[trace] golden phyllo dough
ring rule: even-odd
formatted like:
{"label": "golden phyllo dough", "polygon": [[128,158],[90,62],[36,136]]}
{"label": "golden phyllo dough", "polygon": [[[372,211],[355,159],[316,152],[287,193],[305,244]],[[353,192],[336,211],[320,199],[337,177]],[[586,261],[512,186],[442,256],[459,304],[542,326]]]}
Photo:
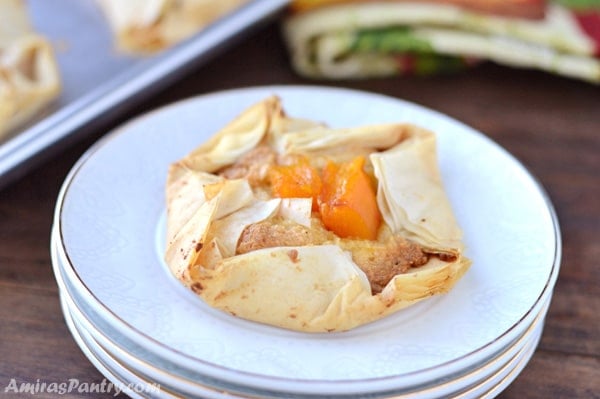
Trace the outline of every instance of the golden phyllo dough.
{"label": "golden phyllo dough", "polygon": [[60,79],[52,48],[45,38],[35,33],[30,26],[24,3],[20,0],[0,0],[0,135],[4,134],[21,125],[32,117],[60,93]]}
{"label": "golden phyllo dough", "polygon": [[107,0],[97,0],[104,11],[116,36],[118,47],[123,51],[135,53],[146,53],[153,52],[167,48],[191,36],[219,18],[239,7],[249,0]]}
{"label": "golden phyllo dough", "polygon": [[208,304],[238,317],[289,329],[310,332],[343,331],[377,320],[433,295],[447,292],[469,267],[470,261],[464,257],[461,233],[443,188],[437,165],[434,133],[410,124],[373,125],[354,128],[334,129],[306,120],[290,118],[285,114],[277,97],[271,97],[251,107],[210,139],[170,167],[167,183],[167,238],[166,261],[174,275]]}

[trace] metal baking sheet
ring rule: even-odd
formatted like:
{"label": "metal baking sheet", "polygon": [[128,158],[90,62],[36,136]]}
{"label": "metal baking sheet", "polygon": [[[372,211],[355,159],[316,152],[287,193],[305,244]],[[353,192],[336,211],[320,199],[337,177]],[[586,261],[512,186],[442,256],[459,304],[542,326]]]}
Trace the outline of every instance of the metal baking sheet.
{"label": "metal baking sheet", "polygon": [[207,61],[217,50],[221,50],[250,28],[275,16],[290,0],[253,0],[207,27],[193,37],[170,49],[151,56],[131,56],[116,51],[113,35],[105,17],[93,0],[28,0],[27,4],[34,29],[49,38],[55,48],[62,79],[63,90],[59,99],[27,125],[0,139],[0,188],[24,173],[39,161],[55,153],[75,135],[79,137],[92,129],[83,129],[99,119],[113,118],[131,108],[135,103],[178,79],[187,71]]}

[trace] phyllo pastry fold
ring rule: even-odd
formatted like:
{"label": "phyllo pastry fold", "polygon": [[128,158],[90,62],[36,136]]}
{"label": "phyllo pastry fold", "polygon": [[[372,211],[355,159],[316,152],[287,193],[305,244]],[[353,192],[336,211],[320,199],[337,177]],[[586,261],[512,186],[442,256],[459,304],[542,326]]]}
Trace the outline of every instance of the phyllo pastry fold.
{"label": "phyllo pastry fold", "polygon": [[166,261],[172,273],[209,305],[241,318],[294,330],[310,332],[343,331],[377,320],[433,295],[447,292],[471,265],[463,253],[462,234],[445,193],[437,164],[435,134],[412,124],[391,124],[333,129],[311,121],[287,117],[278,97],[270,97],[251,107],[207,141],[170,167],[167,183],[167,236]]}
{"label": "phyllo pastry fold", "polygon": [[0,136],[17,128],[29,121],[49,103],[57,97],[61,90],[61,83],[53,49],[47,39],[32,29],[24,2],[20,0],[0,0]]}

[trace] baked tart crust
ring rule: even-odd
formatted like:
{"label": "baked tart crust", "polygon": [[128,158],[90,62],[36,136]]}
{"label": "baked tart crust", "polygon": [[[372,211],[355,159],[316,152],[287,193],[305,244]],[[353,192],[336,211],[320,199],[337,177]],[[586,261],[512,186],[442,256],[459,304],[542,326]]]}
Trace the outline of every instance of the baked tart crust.
{"label": "baked tart crust", "polygon": [[[437,164],[434,133],[410,124],[391,124],[335,129],[310,121],[287,117],[278,97],[270,97],[252,106],[210,139],[170,166],[166,187],[167,205],[167,245],[165,259],[172,273],[211,306],[245,319],[293,330],[312,332],[344,331],[377,320],[431,296],[447,292],[471,265],[463,253],[462,234],[445,193]],[[308,160],[310,167],[322,174],[332,164],[347,164],[363,158],[361,173],[372,179],[374,196],[380,220],[374,238],[355,237],[352,228],[341,236],[327,226],[322,193],[315,198],[279,195],[273,187],[272,171],[281,166],[298,165],[300,160]],[[367,194],[359,191],[358,209],[366,200]],[[341,196],[328,205],[339,206]]]}

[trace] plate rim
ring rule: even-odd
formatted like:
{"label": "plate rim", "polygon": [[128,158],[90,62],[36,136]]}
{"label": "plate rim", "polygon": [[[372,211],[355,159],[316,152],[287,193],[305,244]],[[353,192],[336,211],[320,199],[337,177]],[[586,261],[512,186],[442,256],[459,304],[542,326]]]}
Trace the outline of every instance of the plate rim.
{"label": "plate rim", "polygon": [[[473,374],[481,372],[482,367],[493,367],[484,377],[476,376],[476,380],[466,384],[454,393],[470,392],[483,386],[495,378],[510,365],[510,371],[515,363],[515,359],[526,352],[535,352],[539,338],[543,333],[544,321],[550,305],[550,298],[548,297],[542,310],[523,334],[516,339],[511,345],[488,361],[474,368],[465,370],[452,381],[453,383],[460,379],[473,378]],[[214,390],[214,388],[202,385],[197,381],[190,380],[185,377],[174,374],[145,359],[138,358],[135,354],[129,352],[112,338],[99,328],[79,306],[63,280],[61,286],[61,299],[64,303],[71,317],[78,322],[94,341],[113,357],[125,366],[152,379],[152,376],[130,364],[131,359],[143,363],[143,367],[154,368],[166,378],[174,378],[188,384],[198,385],[202,389]],[[420,386],[407,392],[387,392],[394,397],[398,395],[412,397],[416,395],[429,394],[440,394],[434,390],[440,388],[440,384],[431,386],[425,386],[423,391]],[[191,393],[182,389],[178,386],[174,386],[177,391]],[[56,257],[57,267],[61,268],[60,260]],[[130,358],[130,360],[123,360],[121,356]],[[500,366],[492,363],[503,362]],[[236,391],[227,393],[237,395]],[[114,350],[120,352],[119,357]],[[449,393],[443,393],[444,397]],[[247,391],[242,394],[248,395]],[[256,398],[259,396],[250,396]],[[353,396],[344,396],[350,398]],[[101,340],[98,336],[102,336]]]}

